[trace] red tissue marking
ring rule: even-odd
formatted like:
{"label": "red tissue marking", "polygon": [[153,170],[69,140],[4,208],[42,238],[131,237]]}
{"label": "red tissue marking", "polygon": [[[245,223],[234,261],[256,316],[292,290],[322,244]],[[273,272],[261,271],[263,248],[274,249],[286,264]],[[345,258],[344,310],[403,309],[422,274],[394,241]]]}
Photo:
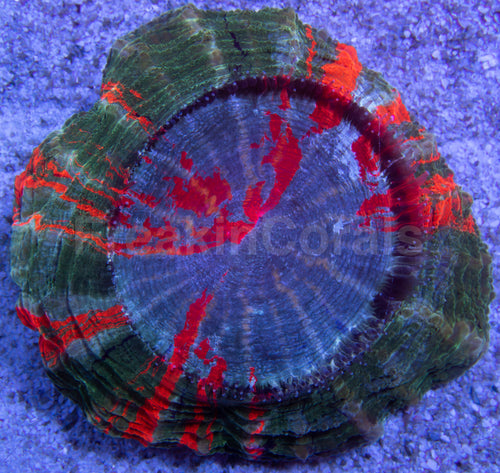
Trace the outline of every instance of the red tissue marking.
{"label": "red tissue marking", "polygon": [[[400,200],[404,199],[406,210],[403,212],[414,213],[418,207],[418,215],[413,215],[412,222],[416,218],[420,221],[427,232],[434,232],[441,227],[451,227],[471,233],[475,233],[475,224],[472,216],[463,219],[463,214],[460,196],[452,174],[445,178],[438,174],[428,177],[428,172],[417,177],[410,173],[403,181],[383,194],[375,193],[363,201],[357,214],[366,217],[363,225],[369,226],[371,218],[380,219],[383,224],[383,231],[389,232],[397,231],[396,222],[402,215],[390,215],[392,206],[399,207]],[[378,175],[379,156],[373,153],[368,139],[364,135],[351,145],[360,168],[360,178],[366,184],[371,185],[366,179],[367,174]],[[372,127],[385,127],[392,124],[398,125],[411,120],[399,94],[390,104],[377,107],[376,114],[379,118],[379,123],[372,122]],[[439,160],[440,156],[437,150],[429,158],[411,163],[410,167]],[[422,139],[421,135],[415,138],[409,138],[415,140]]]}
{"label": "red tissue marking", "polygon": [[457,189],[458,186],[455,183],[453,179],[453,175],[451,173],[446,177],[436,174],[429,179],[426,183],[426,189],[427,193],[431,194],[435,194],[443,196],[447,196]]}
{"label": "red tissue marking", "polygon": [[232,199],[231,188],[228,182],[224,179],[222,179],[219,171],[215,171],[213,175],[203,178],[198,172],[187,181],[177,176],[163,178],[165,180],[174,182],[174,188],[168,192],[167,196],[172,198],[174,207],[194,211],[199,218],[203,216],[207,217],[217,212],[222,202]]}
{"label": "red tissue marking", "polygon": [[182,167],[188,171],[191,171],[193,164],[193,160],[189,158],[187,158],[187,153],[186,151],[182,151],[181,154],[181,158],[180,163]]}
{"label": "red tissue marking", "polygon": [[[265,414],[265,410],[257,408],[255,405],[259,400],[256,394],[256,388],[257,378],[255,374],[255,367],[250,367],[249,384],[250,382],[251,389],[254,394],[250,402],[250,411],[248,417],[250,421],[255,421]],[[264,452],[264,448],[259,446],[255,446],[256,436],[262,433],[265,424],[265,420],[260,420],[257,427],[251,432],[249,441],[245,448],[248,454],[256,458]]]}
{"label": "red tissue marking", "polygon": [[76,316],[71,316],[63,321],[51,321],[52,328],[57,331],[59,337],[65,347],[69,346],[72,342],[78,339],[84,339],[89,340],[102,331],[128,325],[128,318],[125,316],[122,305],[116,305],[102,311],[91,310],[86,313],[83,313]]}
{"label": "red tissue marking", "polygon": [[453,178],[453,174],[451,173],[446,177],[436,174],[427,180],[422,188],[425,225],[427,230],[434,231],[441,227],[452,227],[468,233],[475,233],[475,223],[472,214],[465,218],[463,216],[462,205],[458,187]]}
{"label": "red tissue marking", "polygon": [[379,166],[380,156],[374,153],[369,138],[363,135],[361,135],[357,140],[352,143],[351,148],[355,155],[355,157],[358,163],[361,181],[365,184],[372,187],[376,187],[378,185],[367,181],[367,173],[375,177],[379,176],[380,174]]}
{"label": "red tissue marking", "polygon": [[262,205],[263,200],[261,194],[265,181],[259,181],[253,186],[249,186],[246,191],[245,200],[243,206],[245,214],[251,222],[257,222],[261,215],[261,211]]}
{"label": "red tissue marking", "polygon": [[393,101],[386,105],[379,105],[374,113],[379,117],[381,123],[386,126],[391,124],[395,125],[399,125],[403,122],[410,122],[411,120],[408,112],[401,99],[399,92],[396,97]]}
{"label": "red tissue marking", "polygon": [[229,269],[227,269],[223,275],[221,277],[219,281],[221,283],[223,283],[225,278],[229,272]]}
{"label": "red tissue marking", "polygon": [[[122,168],[120,165],[116,166],[112,165],[112,161],[110,156],[105,156],[104,161],[108,162],[109,166],[106,176],[112,177],[112,173],[113,173],[122,180],[125,184],[127,183],[130,176],[130,171],[131,170]],[[142,158],[147,159],[146,155]]]}
{"label": "red tissue marking", "polygon": [[137,98],[142,100],[144,98],[141,95],[141,94],[134,90],[130,89],[129,88],[129,92],[133,94]]}
{"label": "red tissue marking", "polygon": [[57,337],[47,338],[40,334],[39,341],[39,349],[43,360],[46,366],[50,368],[54,368],[56,366],[57,362],[64,351],[64,349],[61,345]]}
{"label": "red tissue marking", "polygon": [[[120,158],[116,156],[111,156],[98,153],[94,156],[92,152],[87,149],[89,144],[94,146],[97,150],[102,151],[104,146],[92,142],[92,132],[78,128],[77,132],[71,129],[76,127],[71,124],[66,133],[60,136],[65,143],[71,144],[76,143],[86,144],[82,150],[92,157],[94,162],[97,160],[107,162],[108,168],[105,173],[104,180],[100,180],[90,177],[89,172],[91,170],[79,162],[79,156],[77,153],[71,161],[73,165],[82,169],[77,175],[84,174],[89,182],[93,182],[97,183],[105,189],[109,189],[110,191],[117,192],[116,189],[109,185],[110,181],[115,183],[116,179],[122,185],[127,185],[130,175],[130,169],[124,168],[120,165]],[[84,133],[88,135],[79,140],[69,140],[65,138],[68,133],[71,137],[75,133]],[[110,196],[104,196],[110,198]]]}
{"label": "red tissue marking", "polygon": [[223,387],[224,374],[227,369],[227,364],[223,357],[215,355],[212,358],[204,360],[204,364],[208,364],[214,361],[217,363],[212,366],[207,377],[200,379],[197,386],[197,395],[199,400],[207,402],[208,400],[206,389],[207,386],[212,395],[212,399],[215,400],[217,391]]}
{"label": "red tissue marking", "polygon": [[144,232],[140,232],[138,237],[131,242],[123,243],[113,243],[113,251],[118,254],[130,258],[136,255],[148,255],[159,254],[182,255],[196,254],[203,251],[195,245],[187,246],[188,245],[178,246],[173,245],[179,241],[176,228],[170,226],[170,221],[165,221],[165,227],[169,231],[163,235],[165,236],[152,243],[153,231],[159,234],[164,228],[162,227],[154,227],[146,228],[148,222],[144,222],[145,228]]}
{"label": "red tissue marking", "polygon": [[187,312],[185,324],[182,330],[174,337],[174,351],[169,363],[170,373],[174,375],[174,378],[178,379],[177,375],[182,374],[182,366],[188,358],[190,349],[198,335],[198,330],[201,322],[206,315],[206,308],[213,298],[212,294],[206,295],[206,288],[200,297],[194,302],[190,306]]}
{"label": "red tissue marking", "polygon": [[[185,445],[198,452],[198,440],[201,436],[197,435],[201,425],[205,420],[203,413],[203,409],[208,401],[207,392],[207,385],[212,394],[212,400],[215,401],[217,390],[222,388],[223,385],[224,373],[227,369],[226,361],[222,357],[215,355],[211,359],[206,359],[206,355],[210,347],[207,338],[200,344],[199,349],[194,350],[198,357],[206,364],[216,361],[215,365],[211,367],[208,376],[199,380],[197,386],[197,404],[195,408],[195,422],[187,425],[179,442],[180,444]],[[205,436],[208,440],[208,450],[210,450],[213,439],[213,434],[211,431],[211,427],[215,421],[215,418],[206,428]]]}
{"label": "red tissue marking", "polygon": [[339,125],[342,120],[343,116],[343,111],[339,108],[335,107],[331,107],[326,101],[322,100],[315,101],[316,102],[314,111],[308,117],[313,121],[317,123],[317,127],[311,127],[309,131],[320,134],[325,130],[331,129]]}
{"label": "red tissue marking", "polygon": [[268,114],[270,115],[270,119],[269,128],[271,133],[272,141],[276,142],[281,132],[281,126],[283,122],[283,120],[279,115],[275,114]]}
{"label": "red tissue marking", "polygon": [[312,74],[312,61],[317,52],[315,48],[317,44],[312,34],[312,30],[310,26],[306,24],[306,34],[307,38],[311,40],[311,46],[308,50],[308,56],[306,60],[307,70],[307,78],[311,78]]}
{"label": "red tissue marking", "polygon": [[211,349],[208,338],[205,338],[194,351],[198,358],[205,361],[208,351]]}
{"label": "red tissue marking", "polygon": [[[41,152],[38,146],[33,152],[30,160],[25,170],[15,178],[15,186],[14,225],[23,225],[28,222],[20,223],[20,211],[22,203],[22,197],[25,189],[38,189],[44,187],[51,188],[62,200],[76,204],[76,208],[97,219],[105,220],[109,217],[106,212],[95,207],[95,202],[82,196],[78,199],[67,194],[69,185],[72,181],[72,189],[74,193],[76,182],[86,191],[92,194],[104,197],[116,206],[124,200],[118,200],[105,192],[92,187],[92,184],[105,185],[101,180],[89,179],[87,184],[83,183],[79,173],[73,176],[65,169],[61,169],[55,161],[49,161]],[[60,225],[46,225],[37,229],[48,229],[61,230],[70,235],[78,235],[91,240],[102,248],[101,240],[93,239],[91,235],[76,231],[69,226]],[[109,167],[122,178],[126,179],[127,172]],[[111,192],[118,193],[124,192],[111,187],[105,189]],[[68,185],[52,179],[68,179]],[[39,223],[42,220],[34,215],[29,218],[35,217],[35,221]],[[110,159],[106,156],[105,160],[110,163]]]}
{"label": "red tissue marking", "polygon": [[16,312],[18,317],[23,324],[25,326],[30,329],[40,331],[41,328],[46,329],[50,329],[50,321],[48,317],[45,313],[41,316],[38,316],[33,314],[22,306],[16,306]]}
{"label": "red tissue marking", "polygon": [[[413,166],[430,163],[433,162],[438,161],[441,157],[437,150],[431,154],[427,159],[421,159],[413,162],[412,165]],[[420,136],[420,139],[423,139],[423,136]]]}
{"label": "red tissue marking", "polygon": [[262,160],[262,164],[270,163],[274,169],[275,173],[274,185],[270,192],[269,196],[261,211],[266,213],[277,205],[282,195],[291,182],[300,166],[300,162],[302,158],[302,154],[298,144],[298,139],[294,136],[289,124],[287,124],[285,132],[272,140],[276,141],[276,145]]}
{"label": "red tissue marking", "polygon": [[387,193],[381,194],[374,194],[364,200],[356,214],[365,217],[365,220],[362,226],[370,227],[370,218],[375,218],[382,222],[382,230],[386,232],[391,232],[397,229],[392,225],[397,221],[397,217],[391,215],[391,206],[390,189]]}
{"label": "red tissue marking", "polygon": [[[224,372],[228,369],[226,362],[222,357],[215,355],[209,359],[206,358],[208,352],[211,348],[208,339],[204,339],[193,352],[207,365],[216,360],[216,364],[211,367],[208,376],[199,380],[197,386],[197,404],[195,408],[195,422],[191,423],[186,426],[182,437],[178,443],[185,445],[198,452],[198,440],[200,436],[198,432],[204,419],[203,411],[208,401],[206,390],[207,385],[212,394],[212,400],[215,401],[217,390],[223,387]],[[215,421],[215,418],[207,427],[205,435],[209,442],[208,449],[210,450],[213,439],[213,434],[211,431],[211,427]]]}
{"label": "red tissue marking", "polygon": [[[198,442],[197,444],[199,438],[198,431],[201,425],[204,420],[203,409],[197,405],[194,409],[195,416],[193,423],[187,424],[184,428],[184,432],[182,436],[179,441],[179,445],[184,445],[191,449],[191,450],[198,451]],[[209,450],[213,439],[213,433],[209,432],[210,431],[211,423],[207,429],[207,436],[209,439]]]}
{"label": "red tissue marking", "polygon": [[240,244],[243,239],[255,226],[242,221],[233,222],[226,219],[231,214],[223,207],[220,216],[215,219],[212,227],[199,227],[197,230],[193,229],[191,236],[195,238],[198,246],[192,250],[190,247],[178,247],[185,248],[183,254],[189,254],[184,252],[189,251],[198,253],[214,247],[219,246],[227,242],[235,244]]}
{"label": "red tissue marking", "polygon": [[[170,251],[174,248],[173,243],[179,239],[176,228],[172,227],[169,221],[164,220],[164,226],[156,227],[153,226],[150,221],[150,216],[144,221],[143,226],[147,232],[143,237],[147,243],[153,238],[157,238],[157,242],[153,248],[160,251]],[[142,247],[142,242],[138,241],[133,243],[138,247]]]}
{"label": "red tissue marking", "polygon": [[108,330],[128,325],[128,320],[123,311],[123,306],[116,305],[105,310],[93,310],[74,316],[70,316],[61,321],[51,321],[45,313],[41,316],[34,315],[26,309],[22,307],[16,307],[17,314],[22,323],[29,328],[40,332],[39,346],[43,358],[47,366],[51,368],[55,366],[61,354],[65,352],[70,344],[77,340],[82,339],[89,340],[104,330]]}
{"label": "red tissue marking", "polygon": [[252,389],[252,393],[254,391],[256,382],[257,382],[257,378],[255,374],[255,367],[250,367],[249,383]]}
{"label": "red tissue marking", "polygon": [[41,224],[43,217],[40,213],[34,213],[24,222],[15,221],[12,226],[20,226],[29,225],[34,221],[34,229],[36,233],[47,230],[55,230],[59,231],[61,230],[68,235],[72,236],[76,236],[81,239],[94,244],[96,250],[103,253],[107,253],[107,245],[103,239],[91,233],[87,233],[75,230],[71,227],[60,224]]}
{"label": "red tissue marking", "polygon": [[174,338],[174,350],[167,366],[166,371],[161,380],[154,390],[153,395],[145,400],[144,404],[138,408],[135,420],[129,423],[128,427],[123,436],[126,438],[138,438],[145,446],[153,441],[153,436],[159,420],[160,412],[169,408],[170,402],[170,397],[175,390],[177,383],[183,373],[183,366],[188,359],[190,350],[197,337],[200,324],[203,319],[206,315],[206,308],[212,299],[213,295],[206,295],[206,288],[200,297],[190,305],[186,315],[186,320],[183,328]]}
{"label": "red tissue marking", "polygon": [[217,363],[212,366],[207,377],[200,379],[197,386],[198,388],[198,401],[208,401],[205,386],[209,386],[212,390],[213,400],[215,400],[216,392],[218,389],[222,388],[222,384],[224,376],[224,373],[227,369],[227,363],[222,357],[215,355],[208,359],[207,358],[208,351],[211,350],[209,341],[206,337],[199,345],[198,348],[193,351],[206,366],[214,361]]}
{"label": "red tissue marking", "polygon": [[45,180],[50,177],[48,170],[55,177],[72,178],[67,171],[58,169],[55,163],[46,159],[41,152],[40,147],[35,148],[27,165],[24,171],[15,177],[15,202],[13,218],[14,222],[19,222],[23,193],[26,187],[33,189],[41,187],[50,187],[59,192],[64,192],[67,187],[63,184]]}
{"label": "red tissue marking", "polygon": [[145,117],[140,115],[127,103],[126,94],[130,94],[136,98],[142,100],[142,96],[136,91],[132,89],[127,89],[121,82],[115,82],[109,81],[102,85],[101,96],[101,100],[107,100],[108,104],[116,103],[120,104],[127,113],[126,116],[128,120],[137,120],[138,122],[146,133],[151,134],[155,133],[155,128],[151,120]]}
{"label": "red tissue marking", "polygon": [[[421,187],[426,178],[425,173],[417,178],[412,174],[408,174],[395,186],[391,187],[383,194],[376,193],[365,199],[357,212],[357,215],[366,217],[365,221],[361,226],[369,226],[371,218],[379,220],[383,224],[382,231],[387,232],[395,232],[405,225],[414,225],[420,228],[424,225],[422,214],[422,207],[421,203],[422,195],[422,191]],[[398,209],[396,215],[389,215],[393,206]]]}
{"label": "red tissue marking", "polygon": [[[146,375],[151,378],[155,378],[159,370],[164,366],[165,360],[163,356],[158,355],[147,359],[143,364],[144,367],[138,372],[136,376],[128,381],[127,384],[132,385],[136,384],[138,382],[139,378]],[[134,388],[138,391],[143,391],[145,386],[138,386]]]}
{"label": "red tissue marking", "polygon": [[148,216],[135,240],[126,243],[110,242],[108,246],[109,250],[128,258],[138,255],[166,254],[182,256],[198,254],[228,242],[239,244],[246,235],[253,229],[255,225],[240,221],[233,222],[227,220],[228,213],[221,209],[221,216],[214,219],[213,227],[201,227],[192,230],[191,236],[194,240],[193,244],[175,245],[180,242],[180,238],[175,227],[171,226],[169,221],[164,220],[164,226],[153,227]]}
{"label": "red tissue marking", "polygon": [[[123,405],[123,400],[117,400],[113,406],[108,412],[112,413],[116,412],[116,414],[111,414],[107,419],[105,425],[107,424],[107,426],[104,430],[104,433],[109,434],[112,428],[115,427],[116,423],[119,419],[125,418],[129,409],[132,405],[132,401],[126,401],[125,405]],[[103,424],[102,420],[98,417],[94,417],[99,423]],[[122,406],[124,407],[120,410],[118,408]]]}
{"label": "red tissue marking", "polygon": [[[91,216],[98,219],[105,220],[107,219],[107,213],[96,208],[92,205],[92,201],[87,199],[83,199],[83,197],[80,197],[80,200],[63,194],[59,197],[63,200],[70,202],[77,203],[76,208],[85,212]],[[90,204],[85,204],[81,203],[81,200],[86,200]]]}
{"label": "red tissue marking", "polygon": [[285,111],[286,110],[290,108],[290,102],[287,88],[284,86],[280,93],[280,97],[281,103],[278,108]]}
{"label": "red tissue marking", "polygon": [[251,143],[250,146],[251,149],[258,149],[263,146],[266,141],[271,141],[267,136],[265,133],[264,136],[260,139],[259,143]]}
{"label": "red tissue marking", "polygon": [[258,219],[277,205],[286,189],[288,187],[300,166],[300,162],[302,158],[302,154],[298,144],[298,139],[294,136],[289,124],[287,123],[284,132],[281,132],[281,127],[284,121],[279,115],[270,114],[270,132],[275,145],[263,158],[261,162],[262,165],[268,163],[274,168],[275,173],[274,184],[265,203],[263,203],[263,199],[261,193],[264,182],[259,182],[254,186],[249,186],[246,191],[246,195],[243,204],[243,209],[246,216],[252,223],[256,223]]}
{"label": "red tissue marking", "polygon": [[[105,148],[98,143],[92,142],[92,134],[90,131],[82,129],[83,128],[78,128],[76,132],[73,130],[76,128],[75,124],[71,124],[67,130],[67,133],[61,134],[61,139],[67,144],[85,144],[85,150],[90,157],[92,154],[92,152],[86,148],[90,145],[94,146],[97,150],[101,151]],[[79,140],[75,139],[71,140],[66,137],[67,135],[72,136],[78,133],[84,133],[88,135],[83,137]],[[75,158],[74,164],[78,165],[78,164]]]}
{"label": "red tissue marking", "polygon": [[[407,211],[413,214],[418,207],[418,219],[421,225],[426,232],[432,233],[443,227],[450,227],[462,231],[472,233],[476,232],[474,219],[471,214],[464,218],[461,199],[458,187],[454,181],[452,172],[446,178],[437,173],[431,176],[426,172],[417,177],[412,174],[409,175],[395,187],[388,189],[384,194],[374,193],[363,201],[356,215],[366,217],[363,226],[369,226],[372,218],[382,221],[383,231],[390,232],[397,231],[400,225],[396,225],[397,220],[402,216],[401,212],[397,215],[391,215],[391,206],[399,207],[399,203],[403,198]],[[353,149],[360,164],[361,179],[374,168],[375,162],[371,158],[367,161],[368,154],[367,149],[360,146],[355,148],[353,143]],[[440,156],[436,151],[428,159],[415,162],[421,164],[438,160]]]}
{"label": "red tissue marking", "polygon": [[352,46],[338,43],[336,47],[338,54],[336,61],[323,65],[322,67],[324,74],[321,80],[322,83],[331,87],[346,97],[350,99],[355,88],[357,79],[362,69],[362,66],[358,59],[356,50]]}
{"label": "red tissue marking", "polygon": [[[143,192],[140,193],[133,190],[133,189],[129,189],[125,191],[125,193],[133,197],[142,203],[153,209],[160,203],[160,199],[155,199],[154,197]],[[133,205],[133,200],[129,199],[129,203]],[[121,201],[122,206],[123,205],[124,201]]]}

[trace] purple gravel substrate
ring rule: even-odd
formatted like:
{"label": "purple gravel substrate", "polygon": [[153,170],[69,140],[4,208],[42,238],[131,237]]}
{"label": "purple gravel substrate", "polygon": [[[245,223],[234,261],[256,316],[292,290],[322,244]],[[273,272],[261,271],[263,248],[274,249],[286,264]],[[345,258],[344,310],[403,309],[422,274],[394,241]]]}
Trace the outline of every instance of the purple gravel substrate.
{"label": "purple gravel substrate", "polygon": [[[0,471],[17,472],[87,473],[254,472],[278,471],[277,465],[260,465],[222,457],[202,459],[184,450],[160,450],[145,448],[132,441],[112,439],[94,430],[75,406],[57,392],[43,372],[36,335],[21,325],[13,311],[18,291],[9,277],[8,253],[14,177],[24,168],[34,147],[75,112],[89,109],[98,97],[102,69],[113,40],[168,9],[180,6],[185,2],[150,0],[45,0],[0,0],[2,39],[0,43],[0,205],[2,217],[0,221],[0,305],[5,309],[0,319]],[[201,8],[249,8],[293,6],[307,23],[327,30],[333,38],[355,46],[363,64],[382,73],[400,92],[407,107],[428,130],[436,134],[438,146],[455,173],[455,180],[474,197],[474,214],[494,258],[498,255],[500,216],[500,116],[499,99],[500,79],[500,6],[497,2],[468,0],[323,2],[294,0],[287,3],[272,0],[240,1],[194,2]],[[322,472],[500,472],[499,403],[499,300],[492,303],[490,349],[483,359],[462,377],[442,389],[428,393],[421,403],[387,420],[384,435],[377,443],[342,455],[308,463],[279,466],[279,471]],[[500,294],[499,258],[494,259],[495,291]]]}

